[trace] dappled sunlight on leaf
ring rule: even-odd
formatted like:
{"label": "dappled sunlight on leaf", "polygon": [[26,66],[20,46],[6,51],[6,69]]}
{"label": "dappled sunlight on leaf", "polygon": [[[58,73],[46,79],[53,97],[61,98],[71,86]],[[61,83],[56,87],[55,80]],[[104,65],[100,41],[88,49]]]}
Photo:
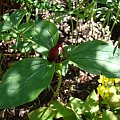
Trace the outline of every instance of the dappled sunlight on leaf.
{"label": "dappled sunlight on leaf", "polygon": [[56,114],[58,112],[49,107],[42,107],[40,108],[35,110],[29,113],[29,119],[32,120],[46,120],[44,119],[48,120],[52,120]]}
{"label": "dappled sunlight on leaf", "polygon": [[54,73],[54,66],[46,60],[39,58],[27,58],[18,62],[12,66],[11,67],[5,74],[2,79],[2,81],[0,85],[0,97],[1,95],[0,104],[0,108],[8,108],[16,106],[29,102],[33,100],[46,88],[47,88],[51,81]]}
{"label": "dappled sunlight on leaf", "polygon": [[49,49],[53,47],[57,44],[59,36],[58,30],[54,23],[52,23],[46,20],[42,20],[44,21],[39,21],[41,22],[38,21],[32,24],[34,25],[29,29],[25,31],[23,36],[26,38],[30,39],[39,45],[40,45],[48,49]]}
{"label": "dappled sunlight on leaf", "polygon": [[116,50],[114,54],[113,55],[114,46],[111,45],[105,42],[98,40],[93,40],[95,41],[90,41],[79,45],[73,49],[68,57],[68,59],[69,59],[82,69],[88,72],[95,74],[101,74],[101,73],[108,77],[120,77],[120,61],[119,63],[120,57],[120,50],[118,49]]}

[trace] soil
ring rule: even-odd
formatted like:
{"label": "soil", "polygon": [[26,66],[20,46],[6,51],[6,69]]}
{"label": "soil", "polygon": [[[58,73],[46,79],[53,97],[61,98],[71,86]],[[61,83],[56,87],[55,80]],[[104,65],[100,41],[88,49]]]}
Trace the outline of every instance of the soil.
{"label": "soil", "polygon": [[[68,103],[69,99],[71,96],[79,98],[83,100],[85,100],[92,90],[96,88],[98,84],[97,80],[99,76],[93,75],[86,72],[76,67],[71,65],[67,73],[63,78],[62,84],[58,95],[56,98],[65,103]],[[77,44],[88,41],[88,40],[99,39],[110,41],[111,37],[109,30],[105,30],[100,23],[96,23],[92,21],[84,21],[80,20],[78,21],[77,32],[75,29],[73,33],[74,38],[72,37],[71,26],[70,18],[66,17],[64,21],[57,25],[60,31],[60,37],[64,42],[64,44],[70,44],[77,43]],[[31,111],[42,106],[47,106],[49,102],[53,95],[52,91],[48,89],[46,89],[39,95],[37,99],[29,103],[19,106],[15,108],[9,109],[0,110],[0,120],[28,120],[28,118],[27,114]],[[4,42],[4,39],[0,44],[0,54],[1,56],[0,61],[1,65],[0,74],[0,79],[1,79],[7,69],[14,63],[22,58],[27,57],[25,54],[21,53],[18,51],[11,51],[9,48],[10,45],[14,44],[14,40],[12,40],[8,42]],[[1,1],[0,0],[0,5],[4,6],[0,8],[0,15],[9,11],[9,12],[14,11],[12,10],[20,7],[20,5],[19,4],[12,2],[14,3],[9,2],[7,0]],[[56,73],[51,84],[52,88],[55,89],[58,81],[57,78],[58,78]],[[33,51],[29,53],[29,55],[33,55],[40,54]],[[112,39],[114,35],[115,37],[115,31],[117,30],[113,29]],[[73,16],[74,24],[75,26],[76,24],[76,20]]]}

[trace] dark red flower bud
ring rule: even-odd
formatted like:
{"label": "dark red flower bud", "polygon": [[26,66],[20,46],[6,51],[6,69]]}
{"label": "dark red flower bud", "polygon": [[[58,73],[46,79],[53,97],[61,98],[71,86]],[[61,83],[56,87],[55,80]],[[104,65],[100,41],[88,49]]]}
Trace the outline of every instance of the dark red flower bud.
{"label": "dark red flower bud", "polygon": [[[59,63],[61,60],[63,54],[64,56],[64,49],[62,45],[62,43],[58,43],[55,47],[51,48],[48,54],[48,60],[51,62]],[[61,54],[62,54],[62,55],[61,56]]]}

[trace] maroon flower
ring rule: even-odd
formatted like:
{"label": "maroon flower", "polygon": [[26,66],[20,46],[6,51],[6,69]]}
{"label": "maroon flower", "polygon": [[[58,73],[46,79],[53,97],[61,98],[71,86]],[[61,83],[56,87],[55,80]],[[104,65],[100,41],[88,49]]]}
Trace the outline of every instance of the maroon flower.
{"label": "maroon flower", "polygon": [[54,62],[57,63],[61,62],[64,56],[64,49],[62,43],[57,43],[57,45],[56,46],[51,48],[48,54],[48,59],[50,62]]}

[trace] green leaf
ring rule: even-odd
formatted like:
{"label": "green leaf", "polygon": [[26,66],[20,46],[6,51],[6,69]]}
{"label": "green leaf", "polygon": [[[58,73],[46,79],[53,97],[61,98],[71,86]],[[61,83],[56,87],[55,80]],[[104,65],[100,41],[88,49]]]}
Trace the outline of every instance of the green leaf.
{"label": "green leaf", "polygon": [[51,105],[50,106],[53,110],[57,110],[57,113],[55,118],[59,118],[63,117],[64,119],[65,120],[77,120],[77,119],[76,115],[72,109],[57,101],[53,101]]}
{"label": "green leaf", "polygon": [[68,65],[69,61],[67,60],[66,60],[62,62],[62,74],[64,77],[67,73],[69,68],[68,69],[69,66]]}
{"label": "green leaf", "polygon": [[113,2],[113,0],[102,0],[98,2],[105,4],[109,4],[110,6],[109,2]]}
{"label": "green leaf", "polygon": [[97,113],[95,112],[99,111],[99,106],[98,99],[99,101],[97,94],[96,95],[95,90],[93,90],[89,96],[87,98],[85,102],[85,106],[84,111],[86,112],[90,112],[92,114],[93,113]]}
{"label": "green leaf", "polygon": [[24,37],[28,38],[40,45],[44,47],[49,49],[57,44],[59,36],[57,26],[56,28],[55,24],[45,20],[41,21],[38,21],[34,23],[33,24],[33,25],[30,29],[25,32],[24,33]]}
{"label": "green leaf", "polygon": [[18,26],[17,30],[19,33],[23,33],[22,34],[32,28],[30,27],[33,27],[33,23],[31,22],[32,23],[27,22],[23,22]]}
{"label": "green leaf", "polygon": [[9,22],[0,22],[0,32],[2,32],[10,30],[12,28],[12,24]]}
{"label": "green leaf", "polygon": [[85,43],[81,44],[77,46],[73,49],[72,50],[69,55],[68,58],[70,60],[82,69],[88,72],[95,74],[103,74],[107,77],[109,77],[113,78],[120,77],[120,50],[118,49],[117,48],[114,52],[114,46],[102,41],[98,40],[93,40],[95,41],[89,41]]}
{"label": "green leaf", "polygon": [[70,99],[70,105],[73,110],[78,114],[81,115],[79,114],[83,114],[82,111],[83,113],[84,105],[85,105],[83,100],[82,100],[78,98],[70,97],[69,101]]}
{"label": "green leaf", "polygon": [[96,102],[98,102],[99,99],[94,89],[87,98],[86,101],[90,101],[91,99],[95,101]]}
{"label": "green leaf", "polygon": [[120,95],[114,94],[109,101],[109,104],[110,108],[116,109],[120,109]]}
{"label": "green leaf", "polygon": [[4,13],[2,17],[5,22],[10,22],[10,18],[9,13],[5,13],[5,15]]}
{"label": "green leaf", "polygon": [[0,102],[0,109],[7,108],[15,107],[31,101],[32,101],[37,98],[40,93],[45,89],[48,87],[51,82],[54,72],[54,66],[46,60],[39,58],[27,58],[20,61],[19,61],[12,66],[10,68],[5,74],[2,79],[2,81],[0,84],[0,97],[1,95]]}
{"label": "green leaf", "polygon": [[82,110],[82,114],[89,120],[97,120],[98,118],[98,114],[97,113],[99,112],[99,108],[98,97],[95,92],[95,90],[93,90],[89,96],[87,98],[84,103],[83,109]]}
{"label": "green leaf", "polygon": [[54,115],[55,117],[56,111],[49,107],[42,107],[40,108],[39,108],[33,111],[28,114],[30,120],[53,120]]}
{"label": "green leaf", "polygon": [[42,54],[42,58],[47,59],[49,51],[48,49],[35,43],[36,44],[32,44],[34,45],[32,46],[34,50],[41,54]]}
{"label": "green leaf", "polygon": [[25,10],[23,9],[18,9],[10,15],[10,21],[11,21],[13,26],[17,27],[20,23],[22,20],[25,14]]}
{"label": "green leaf", "polygon": [[29,52],[33,49],[32,48],[33,44],[29,41],[18,41],[17,45],[18,46],[14,45],[10,48],[15,49],[17,48],[20,52],[24,53]]}
{"label": "green leaf", "polygon": [[102,120],[118,120],[118,119],[112,111],[104,110],[103,111],[103,116]]}
{"label": "green leaf", "polygon": [[2,39],[4,39],[6,41],[10,41],[11,35],[8,33],[7,33],[3,35]]}

